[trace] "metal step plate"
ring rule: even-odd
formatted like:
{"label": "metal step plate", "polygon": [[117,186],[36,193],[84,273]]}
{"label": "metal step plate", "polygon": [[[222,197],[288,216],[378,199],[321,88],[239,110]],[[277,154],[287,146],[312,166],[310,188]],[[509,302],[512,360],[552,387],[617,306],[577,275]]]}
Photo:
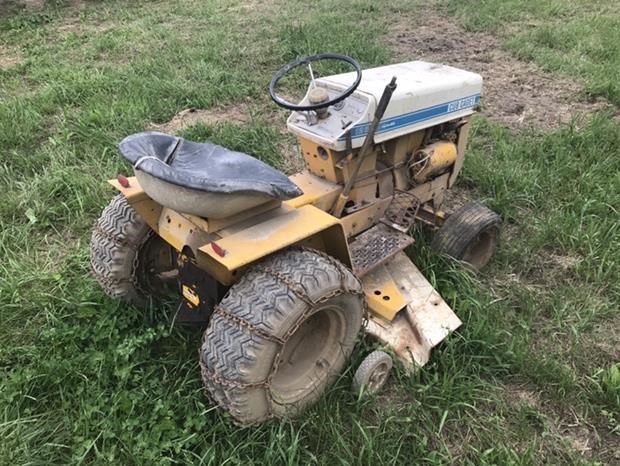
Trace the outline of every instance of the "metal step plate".
{"label": "metal step plate", "polygon": [[379,224],[357,236],[355,240],[350,244],[350,250],[354,273],[360,277],[387,261],[408,246],[414,242],[413,238],[406,234],[400,232],[383,224]]}
{"label": "metal step plate", "polygon": [[419,200],[413,195],[406,191],[396,191],[381,221],[383,223],[403,233],[407,233],[413,226],[420,204]]}

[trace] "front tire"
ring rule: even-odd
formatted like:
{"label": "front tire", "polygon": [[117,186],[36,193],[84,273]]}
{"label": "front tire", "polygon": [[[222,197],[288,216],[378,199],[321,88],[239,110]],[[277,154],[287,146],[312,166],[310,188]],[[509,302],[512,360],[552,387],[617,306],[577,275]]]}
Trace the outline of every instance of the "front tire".
{"label": "front tire", "polygon": [[393,365],[392,357],[384,351],[377,350],[366,356],[354,374],[352,386],[355,394],[363,394],[374,395],[384,386],[388,379]]}
{"label": "front tire", "polygon": [[471,202],[463,206],[451,215],[447,219],[435,234],[432,244],[433,248],[437,251],[469,264],[474,270],[479,271],[487,264],[493,255],[498,245],[501,219],[497,214],[478,202]]}
{"label": "front tire", "polygon": [[202,374],[207,391],[220,407],[231,414],[238,423],[246,425],[261,422],[269,418],[294,415],[317,399],[345,367],[358,337],[365,313],[365,300],[360,282],[349,270],[336,260],[317,251],[296,249],[278,253],[253,268],[232,287],[216,309],[205,333],[200,355]]}

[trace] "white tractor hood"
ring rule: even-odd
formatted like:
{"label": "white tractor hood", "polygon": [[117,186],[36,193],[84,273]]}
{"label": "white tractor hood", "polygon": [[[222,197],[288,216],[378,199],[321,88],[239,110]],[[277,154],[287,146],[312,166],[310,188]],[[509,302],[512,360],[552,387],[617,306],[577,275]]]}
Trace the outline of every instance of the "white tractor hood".
{"label": "white tractor hood", "polygon": [[[310,125],[304,112],[292,112],[287,122],[288,129],[297,135],[311,140],[326,147],[337,150],[345,150],[345,134],[350,128],[353,148],[361,146],[373,118],[375,109],[385,87],[393,76],[397,77],[397,87],[376,132],[374,140],[378,143],[444,122],[460,118],[472,114],[480,99],[482,88],[482,77],[477,74],[448,66],[419,61],[414,61],[363,70],[361,83],[356,91],[343,102],[329,108],[329,116]],[[326,88],[331,99],[352,84],[356,74],[352,72],[315,79],[314,86]],[[300,104],[308,104],[308,94]]]}

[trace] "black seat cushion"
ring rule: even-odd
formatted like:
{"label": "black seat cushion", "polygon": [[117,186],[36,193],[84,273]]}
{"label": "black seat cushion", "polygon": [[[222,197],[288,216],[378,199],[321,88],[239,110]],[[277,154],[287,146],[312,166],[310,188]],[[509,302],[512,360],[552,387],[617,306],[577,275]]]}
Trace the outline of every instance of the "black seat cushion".
{"label": "black seat cushion", "polygon": [[290,181],[286,175],[266,164],[246,154],[229,150],[221,146],[207,143],[198,143],[158,132],[143,132],[126,137],[119,145],[120,152],[134,167],[155,177],[180,186],[215,193],[251,193],[264,194],[277,199],[290,199],[303,194],[300,188]]}

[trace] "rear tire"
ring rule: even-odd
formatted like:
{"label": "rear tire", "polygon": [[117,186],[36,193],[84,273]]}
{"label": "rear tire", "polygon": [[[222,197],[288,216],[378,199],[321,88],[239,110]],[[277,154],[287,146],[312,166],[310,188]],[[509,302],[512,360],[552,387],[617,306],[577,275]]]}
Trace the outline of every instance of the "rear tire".
{"label": "rear tire", "polygon": [[172,247],[152,231],[131,206],[123,195],[117,195],[103,211],[93,230],[91,238],[91,266],[94,276],[108,296],[137,305],[144,305],[159,299],[176,285],[176,256]]}
{"label": "rear tire", "polygon": [[360,282],[349,270],[336,260],[317,251],[296,249],[278,253],[253,268],[234,285],[216,308],[205,333],[200,352],[200,361],[204,383],[209,394],[220,407],[231,414],[238,423],[245,425],[261,422],[269,418],[294,415],[317,399],[345,367],[358,337],[365,313],[365,300]]}
{"label": "rear tire", "polygon": [[436,233],[433,239],[432,246],[436,251],[443,253],[468,264],[475,270],[481,270],[489,261],[496,250],[499,238],[500,217],[494,212],[478,202],[472,202],[463,206],[451,215],[447,219]]}

